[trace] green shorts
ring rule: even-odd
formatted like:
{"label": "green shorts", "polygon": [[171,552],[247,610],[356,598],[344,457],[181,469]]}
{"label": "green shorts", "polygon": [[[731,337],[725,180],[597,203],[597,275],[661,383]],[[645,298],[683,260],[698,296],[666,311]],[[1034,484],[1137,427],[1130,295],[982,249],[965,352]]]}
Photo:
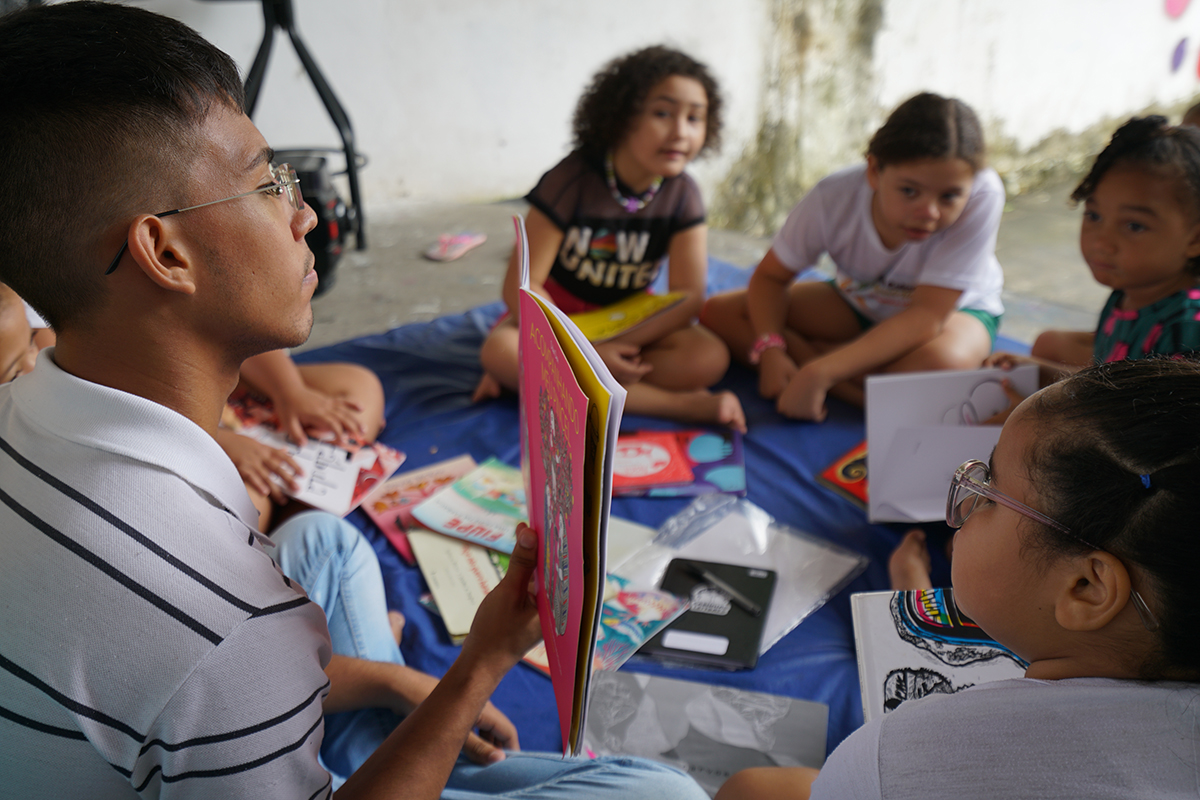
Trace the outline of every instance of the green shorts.
{"label": "green shorts", "polygon": [[[994,315],[980,309],[968,308],[957,309],[979,320],[985,328],[990,338],[991,345],[994,348],[1002,315]],[[861,330],[866,330],[874,326],[876,322],[863,314],[853,305],[847,302],[847,306],[855,316]],[[837,279],[830,279],[826,281],[837,291]],[[843,297],[839,291],[838,296]]]}

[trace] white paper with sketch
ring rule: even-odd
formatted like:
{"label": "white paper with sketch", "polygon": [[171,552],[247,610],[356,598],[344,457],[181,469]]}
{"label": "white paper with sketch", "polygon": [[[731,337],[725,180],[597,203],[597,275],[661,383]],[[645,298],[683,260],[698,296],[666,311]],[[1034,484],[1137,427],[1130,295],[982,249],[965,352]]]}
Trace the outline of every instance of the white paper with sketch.
{"label": "white paper with sketch", "polygon": [[944,519],[947,491],[954,472],[965,461],[972,458],[986,461],[999,436],[1001,426],[978,424],[1007,407],[1008,402],[1001,386],[1001,378],[1008,377],[1017,391],[1027,396],[1038,390],[1038,367],[1029,364],[1007,372],[997,369],[927,372],[869,376],[866,382],[867,473],[869,477],[868,511],[871,522],[923,522]]}

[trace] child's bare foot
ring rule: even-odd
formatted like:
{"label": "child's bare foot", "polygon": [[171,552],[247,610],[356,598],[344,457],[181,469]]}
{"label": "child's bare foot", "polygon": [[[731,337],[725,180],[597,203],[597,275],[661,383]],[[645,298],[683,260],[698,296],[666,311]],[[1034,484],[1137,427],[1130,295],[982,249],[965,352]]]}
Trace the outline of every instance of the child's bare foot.
{"label": "child's bare foot", "polygon": [[389,609],[387,614],[392,633],[397,645],[401,644],[403,630],[406,620],[404,616],[398,611]]}
{"label": "child's bare foot", "polygon": [[717,423],[727,426],[742,433],[747,433],[747,427],[745,414],[738,397],[732,391],[722,391],[715,395],[718,402]]}
{"label": "child's bare foot", "polygon": [[891,588],[896,590],[933,589],[930,576],[931,560],[926,544],[925,532],[919,528],[913,528],[907,532],[901,542],[890,556],[888,566]]}
{"label": "child's bare foot", "polygon": [[502,389],[501,385],[493,376],[486,372],[484,372],[472,395],[472,403],[477,403],[485,400],[497,398],[500,396]]}
{"label": "child's bare foot", "polygon": [[714,394],[706,389],[674,394],[671,405],[671,412],[668,416],[682,421],[724,425],[743,433],[747,430],[745,415],[739,400],[736,395],[729,391],[724,391]]}

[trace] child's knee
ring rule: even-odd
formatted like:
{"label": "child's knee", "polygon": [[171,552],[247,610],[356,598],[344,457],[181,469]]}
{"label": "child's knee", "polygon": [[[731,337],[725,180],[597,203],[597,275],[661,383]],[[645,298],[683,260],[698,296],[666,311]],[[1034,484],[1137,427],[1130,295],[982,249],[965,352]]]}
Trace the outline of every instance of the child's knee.
{"label": "child's knee", "polygon": [[702,308],[699,317],[701,324],[719,334],[726,327],[732,324],[743,326],[748,322],[746,302],[746,292],[741,290],[715,295],[707,299]]}

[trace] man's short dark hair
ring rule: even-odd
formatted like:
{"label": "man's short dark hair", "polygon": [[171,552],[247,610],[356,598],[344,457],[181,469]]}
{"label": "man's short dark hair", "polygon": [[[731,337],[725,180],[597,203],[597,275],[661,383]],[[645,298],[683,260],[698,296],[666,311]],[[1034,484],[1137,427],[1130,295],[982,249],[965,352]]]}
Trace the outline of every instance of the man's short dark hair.
{"label": "man's short dark hair", "polygon": [[[186,25],[155,13],[117,4],[87,0],[27,8],[0,18],[0,281],[9,284],[57,329],[70,325],[104,298],[103,271],[122,243],[115,231],[138,215],[187,205],[185,182],[171,179],[186,170],[194,158],[197,131],[216,102],[244,111],[243,87],[233,60]],[[112,244],[111,255],[101,245]]]}

